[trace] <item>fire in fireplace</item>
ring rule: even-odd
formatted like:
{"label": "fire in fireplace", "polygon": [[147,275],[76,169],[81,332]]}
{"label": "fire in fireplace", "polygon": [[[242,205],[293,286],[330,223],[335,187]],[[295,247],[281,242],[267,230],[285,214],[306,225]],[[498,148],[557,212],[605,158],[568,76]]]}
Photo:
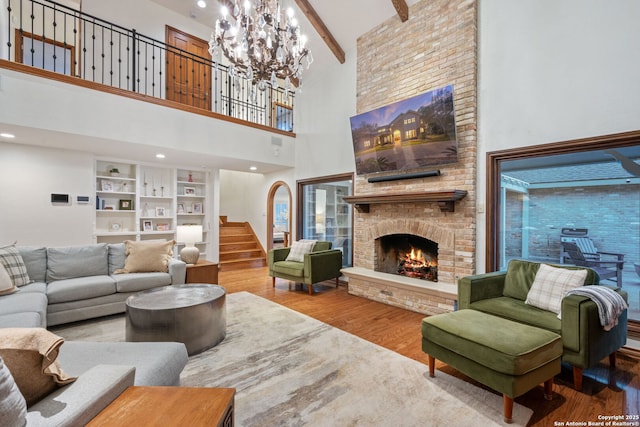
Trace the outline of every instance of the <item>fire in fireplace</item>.
{"label": "fire in fireplace", "polygon": [[394,234],[380,237],[375,242],[376,247],[375,249],[376,257],[375,270],[382,272],[393,274],[397,274],[415,278],[437,282],[438,280],[438,243],[419,236],[407,234]]}

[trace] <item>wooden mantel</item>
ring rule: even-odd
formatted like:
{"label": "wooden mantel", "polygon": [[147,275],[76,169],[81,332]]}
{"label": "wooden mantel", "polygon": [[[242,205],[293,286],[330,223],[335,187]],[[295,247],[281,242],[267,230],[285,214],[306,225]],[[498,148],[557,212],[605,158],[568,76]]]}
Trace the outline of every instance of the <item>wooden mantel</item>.
{"label": "wooden mantel", "polygon": [[463,198],[467,195],[467,191],[461,190],[443,190],[445,191],[421,192],[394,193],[380,194],[374,194],[347,196],[343,197],[343,200],[348,203],[354,204],[356,209],[362,213],[369,213],[369,204],[398,203],[405,203],[409,202],[413,203],[422,202],[437,202],[442,212],[454,212],[454,202]]}

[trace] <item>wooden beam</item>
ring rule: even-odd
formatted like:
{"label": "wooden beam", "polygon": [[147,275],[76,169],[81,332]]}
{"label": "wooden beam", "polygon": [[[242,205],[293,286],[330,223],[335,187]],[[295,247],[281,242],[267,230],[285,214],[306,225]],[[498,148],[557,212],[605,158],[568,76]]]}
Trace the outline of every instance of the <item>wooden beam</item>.
{"label": "wooden beam", "polygon": [[407,4],[405,0],[391,0],[402,22],[404,22],[408,20],[408,8]]}
{"label": "wooden beam", "polygon": [[[328,29],[317,13],[310,4],[308,0],[295,0],[298,6],[322,38],[341,64],[345,63],[345,53]],[[404,0],[400,1],[404,4]]]}

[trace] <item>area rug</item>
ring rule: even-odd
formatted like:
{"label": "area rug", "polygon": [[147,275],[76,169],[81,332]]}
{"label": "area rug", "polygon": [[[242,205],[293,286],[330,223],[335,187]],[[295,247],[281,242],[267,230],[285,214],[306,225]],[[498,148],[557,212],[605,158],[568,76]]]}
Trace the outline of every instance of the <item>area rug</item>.
{"label": "area rug", "polygon": [[[235,421],[238,426],[455,426],[477,425],[488,426],[503,425],[503,398],[437,370],[435,378],[429,378],[427,366],[280,305],[246,292],[227,295],[227,334],[222,343],[207,351],[191,357],[181,377],[183,386],[236,387]],[[526,426],[533,411],[518,404],[514,404],[514,425]],[[97,334],[106,328],[97,323],[82,328],[83,339],[91,339],[91,327],[99,327]],[[113,338],[124,340],[124,318],[116,318],[107,330],[121,324],[122,335]],[[70,329],[62,328],[55,331],[67,339],[78,339]]]}

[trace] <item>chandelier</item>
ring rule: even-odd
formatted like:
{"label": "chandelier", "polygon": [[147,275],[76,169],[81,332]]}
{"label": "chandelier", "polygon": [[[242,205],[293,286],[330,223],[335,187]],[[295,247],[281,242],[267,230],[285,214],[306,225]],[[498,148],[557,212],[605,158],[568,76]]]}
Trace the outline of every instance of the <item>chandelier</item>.
{"label": "chandelier", "polygon": [[279,0],[245,0],[241,7],[239,0],[228,0],[232,7],[231,11],[224,5],[221,11],[222,17],[216,20],[216,26],[209,42],[209,53],[214,57],[220,50],[230,63],[229,73],[232,78],[244,78],[252,82],[254,88],[264,91],[268,85],[277,90],[280,79],[284,80],[285,95],[292,90],[292,86],[300,86],[305,59],[307,69],[313,60],[310,51],[305,47],[306,37],[302,35],[292,8],[288,8],[286,13],[282,13]]}

